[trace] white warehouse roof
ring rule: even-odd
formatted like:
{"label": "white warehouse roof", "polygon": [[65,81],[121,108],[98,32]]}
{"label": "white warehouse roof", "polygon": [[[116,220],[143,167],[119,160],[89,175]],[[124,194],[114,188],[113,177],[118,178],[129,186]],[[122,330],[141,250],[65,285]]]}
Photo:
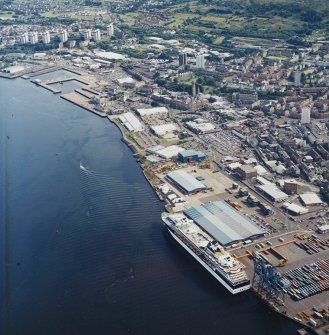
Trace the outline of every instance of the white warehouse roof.
{"label": "white warehouse roof", "polygon": [[288,198],[289,196],[278,188],[276,185],[270,182],[269,182],[266,184],[258,186],[258,188],[271,198],[275,202],[284,200]]}
{"label": "white warehouse roof", "polygon": [[132,131],[136,132],[138,131],[142,131],[143,129],[143,127],[141,123],[137,117],[132,113],[130,111],[119,116],[120,121],[121,121],[126,128],[131,132]]}
{"label": "white warehouse roof", "polygon": [[176,145],[172,145],[172,146],[167,147],[156,151],[156,154],[163,158],[168,159],[169,159],[176,156],[181,152],[185,151],[185,149]]}
{"label": "white warehouse roof", "polygon": [[262,237],[266,232],[246,217],[234,209],[224,201],[217,201],[190,208],[184,211],[184,213],[218,241],[221,244],[225,246],[233,243],[237,243],[253,237]]}
{"label": "white warehouse roof", "polygon": [[137,113],[141,116],[146,116],[156,114],[168,113],[169,112],[167,108],[165,107],[154,107],[152,108],[141,108],[136,110]]}
{"label": "white warehouse roof", "polygon": [[296,204],[284,203],[283,206],[286,209],[291,212],[299,215],[308,213],[309,210],[307,208],[300,206]]}
{"label": "white warehouse roof", "polygon": [[208,132],[214,130],[216,127],[212,124],[208,122],[200,123],[199,123],[192,121],[188,121],[190,122],[186,122],[186,125],[191,128],[197,131],[202,133],[204,132]]}
{"label": "white warehouse roof", "polygon": [[173,123],[169,123],[167,124],[157,125],[151,126],[151,128],[157,136],[162,136],[168,133],[170,133],[174,131],[178,130],[176,125]]}
{"label": "white warehouse roof", "polygon": [[311,193],[305,193],[300,195],[300,198],[304,205],[307,206],[315,205],[319,205],[323,203],[319,196],[315,193],[309,192]]}
{"label": "white warehouse roof", "polygon": [[189,194],[193,192],[206,189],[207,187],[202,183],[192,176],[186,172],[185,171],[175,170],[175,171],[168,173],[167,177],[170,181],[175,183],[180,189]]}

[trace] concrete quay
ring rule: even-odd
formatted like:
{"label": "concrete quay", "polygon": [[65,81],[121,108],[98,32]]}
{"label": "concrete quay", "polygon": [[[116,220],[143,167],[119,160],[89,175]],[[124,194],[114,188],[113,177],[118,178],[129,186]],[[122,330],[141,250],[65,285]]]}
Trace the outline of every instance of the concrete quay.
{"label": "concrete quay", "polygon": [[46,83],[43,83],[35,80],[31,80],[31,82],[35,83],[36,85],[46,89],[50,91],[55,94],[58,94],[62,92],[62,91],[56,88],[51,86]]}
{"label": "concrete quay", "polygon": [[90,93],[87,91],[80,89],[75,89],[75,93],[76,92],[81,95],[89,99],[91,99],[95,97],[95,94]]}
{"label": "concrete quay", "polygon": [[61,70],[63,68],[56,66],[52,66],[54,67],[50,67],[43,69],[35,71],[29,72],[21,76],[22,79],[28,79],[41,75],[57,71]]}
{"label": "concrete quay", "polygon": [[46,85],[51,85],[61,83],[72,81],[77,81],[81,83],[86,85],[90,85],[90,82],[86,79],[82,77],[77,77],[73,76],[75,77],[61,78],[57,79],[48,81],[45,82]]}
{"label": "concrete quay", "polygon": [[90,103],[76,93],[68,93],[60,96],[61,98],[74,104],[77,106],[78,106],[101,117],[106,117],[107,115],[106,113],[98,111],[95,109],[93,107]]}

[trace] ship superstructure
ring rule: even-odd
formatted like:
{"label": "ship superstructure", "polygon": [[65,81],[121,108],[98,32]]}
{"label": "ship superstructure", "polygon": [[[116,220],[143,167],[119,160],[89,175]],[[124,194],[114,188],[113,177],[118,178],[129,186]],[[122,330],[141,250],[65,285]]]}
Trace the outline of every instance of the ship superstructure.
{"label": "ship superstructure", "polygon": [[228,252],[213,238],[204,230],[199,227],[194,221],[186,217],[184,214],[180,213],[175,214],[163,213],[162,218],[166,227],[173,238],[188,252],[205,268],[227,289],[233,294],[237,294],[250,288],[250,282],[244,270],[244,266]]}

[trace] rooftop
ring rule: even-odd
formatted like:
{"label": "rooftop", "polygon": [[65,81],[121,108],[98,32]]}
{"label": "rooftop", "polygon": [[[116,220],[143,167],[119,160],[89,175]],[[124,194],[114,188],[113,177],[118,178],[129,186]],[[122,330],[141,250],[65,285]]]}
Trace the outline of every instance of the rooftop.
{"label": "rooftop", "polygon": [[146,116],[156,114],[164,113],[168,113],[168,109],[165,107],[155,107],[153,108],[141,108],[136,110],[139,115],[142,116]]}
{"label": "rooftop", "polygon": [[289,196],[278,188],[275,184],[269,182],[268,184],[258,186],[258,188],[270,197],[275,201],[281,201],[287,199]]}
{"label": "rooftop", "polygon": [[250,238],[253,236],[263,235],[265,232],[251,221],[229,205],[224,201],[216,201],[187,209],[184,212],[188,217],[192,219],[200,226],[217,240],[221,244],[225,246],[226,245],[245,240]]}
{"label": "rooftop", "polygon": [[186,172],[184,171],[177,170],[172,172],[168,173],[167,177],[181,188],[188,193],[190,193],[207,188],[205,185],[192,176]]}
{"label": "rooftop", "polygon": [[320,198],[316,193],[313,193],[309,192],[311,193],[305,193],[300,195],[301,200],[306,206],[309,205],[313,205],[322,204],[322,200]]}
{"label": "rooftop", "polygon": [[130,112],[128,112],[119,116],[120,121],[122,122],[124,126],[129,130],[127,131],[139,131],[143,130],[143,127],[141,123],[135,115]]}
{"label": "rooftop", "polygon": [[169,159],[176,156],[181,152],[185,150],[185,149],[179,146],[175,145],[171,145],[171,146],[163,148],[163,149],[156,150],[155,153],[161,157],[167,159]]}

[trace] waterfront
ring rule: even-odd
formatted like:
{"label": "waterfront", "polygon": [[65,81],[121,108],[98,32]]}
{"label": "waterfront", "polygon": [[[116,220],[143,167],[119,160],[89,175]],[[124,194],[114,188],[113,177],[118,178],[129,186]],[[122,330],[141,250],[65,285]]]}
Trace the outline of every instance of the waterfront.
{"label": "waterfront", "polygon": [[[81,109],[26,81],[18,80],[0,80],[1,127],[2,131],[1,163],[7,180],[1,190],[5,214],[1,229],[5,240],[5,261],[1,268],[5,286],[2,291],[3,334],[152,334],[206,334],[294,334],[297,326],[272,312],[250,292],[233,297],[220,286],[163,234],[160,215],[164,206],[156,197],[127,146],[120,141],[122,135],[113,124]],[[80,169],[80,161],[85,168]]]}

